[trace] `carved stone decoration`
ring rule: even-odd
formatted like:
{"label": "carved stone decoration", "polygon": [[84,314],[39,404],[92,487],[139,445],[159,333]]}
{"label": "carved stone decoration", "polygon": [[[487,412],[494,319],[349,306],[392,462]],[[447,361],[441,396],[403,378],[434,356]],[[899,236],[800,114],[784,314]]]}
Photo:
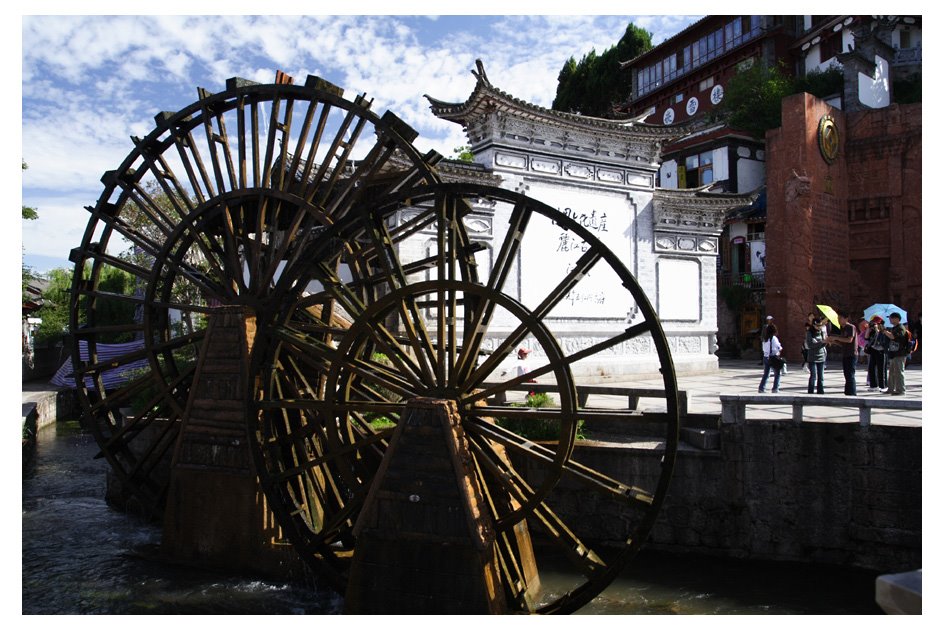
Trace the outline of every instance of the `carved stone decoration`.
{"label": "carved stone decoration", "polygon": [[592,175],[592,170],[587,166],[570,163],[565,166],[564,170],[569,176],[584,179],[589,179]]}
{"label": "carved stone decoration", "polygon": [[495,155],[495,161],[497,165],[518,169],[525,169],[527,165],[527,159],[523,156],[509,154],[498,152]]}
{"label": "carved stone decoration", "polygon": [[675,239],[667,236],[661,236],[656,239],[656,245],[657,249],[672,250],[676,249],[676,243]]}
{"label": "carved stone decoration", "polygon": [[556,161],[544,160],[536,158],[531,159],[531,170],[539,172],[552,174],[556,174],[560,173],[561,167],[560,163]]}
{"label": "carved stone decoration", "polygon": [[785,182],[785,202],[791,202],[800,197],[806,197],[810,196],[811,190],[811,178],[799,175],[795,172],[792,177]]}
{"label": "carved stone decoration", "polygon": [[492,232],[492,221],[491,217],[468,216],[463,218],[463,222],[469,233],[479,236],[491,236]]}
{"label": "carved stone decoration", "polygon": [[691,237],[682,237],[677,241],[677,245],[680,250],[687,251],[691,251],[695,250],[696,246],[696,239]]}
{"label": "carved stone decoration", "polygon": [[603,169],[598,169],[598,179],[602,181],[617,183],[623,183],[623,176],[621,172]]}
{"label": "carved stone decoration", "polygon": [[633,186],[637,186],[651,188],[653,181],[652,176],[638,173],[627,173],[627,184]]}
{"label": "carved stone decoration", "polygon": [[701,251],[707,253],[712,253],[717,251],[717,241],[714,239],[701,239],[697,248]]}
{"label": "carved stone decoration", "polygon": [[701,352],[702,348],[701,337],[690,336],[688,337],[678,337],[677,346],[677,351],[693,354]]}

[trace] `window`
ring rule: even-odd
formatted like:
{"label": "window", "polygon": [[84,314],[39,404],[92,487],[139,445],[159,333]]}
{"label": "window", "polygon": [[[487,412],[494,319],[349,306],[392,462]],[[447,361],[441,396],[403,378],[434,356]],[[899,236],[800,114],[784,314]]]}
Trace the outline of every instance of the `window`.
{"label": "window", "polygon": [[747,226],[747,239],[750,241],[758,241],[765,240],[765,223],[749,223]]}
{"label": "window", "polygon": [[701,81],[699,85],[699,90],[702,91],[712,88],[714,85],[714,77],[709,77]]}
{"label": "window", "polygon": [[836,32],[827,36],[820,42],[820,62],[824,63],[833,58],[842,52],[842,36],[841,32]]}
{"label": "window", "polygon": [[911,43],[911,35],[910,31],[904,30],[900,30],[899,35],[899,49],[908,49],[913,47]]}
{"label": "window", "polygon": [[680,174],[679,188],[693,188],[713,183],[713,162],[712,151],[707,151],[699,154],[688,156],[685,160],[685,172]]}
{"label": "window", "polygon": [[676,104],[681,103],[684,97],[683,93],[677,93],[674,98],[673,102]]}

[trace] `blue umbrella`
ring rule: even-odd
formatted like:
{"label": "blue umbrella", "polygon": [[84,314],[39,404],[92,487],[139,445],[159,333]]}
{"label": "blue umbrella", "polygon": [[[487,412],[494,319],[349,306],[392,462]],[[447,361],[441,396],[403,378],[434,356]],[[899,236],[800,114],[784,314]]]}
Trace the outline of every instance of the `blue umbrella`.
{"label": "blue umbrella", "polygon": [[901,323],[907,323],[907,312],[894,304],[884,304],[876,303],[864,310],[864,318],[868,320],[877,315],[883,318],[886,325],[892,326],[888,315],[895,312],[900,314],[901,318]]}

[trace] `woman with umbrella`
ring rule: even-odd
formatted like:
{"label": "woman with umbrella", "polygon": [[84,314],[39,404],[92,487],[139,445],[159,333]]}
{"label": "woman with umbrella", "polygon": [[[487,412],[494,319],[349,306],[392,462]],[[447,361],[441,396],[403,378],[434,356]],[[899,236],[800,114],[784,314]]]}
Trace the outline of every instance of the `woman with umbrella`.
{"label": "woman with umbrella", "polygon": [[807,328],[806,343],[808,350],[808,363],[810,374],[808,384],[808,394],[813,394],[816,382],[817,394],[824,394],[824,366],[826,359],[826,351],[827,341],[824,329],[824,318],[816,315],[811,326]]}

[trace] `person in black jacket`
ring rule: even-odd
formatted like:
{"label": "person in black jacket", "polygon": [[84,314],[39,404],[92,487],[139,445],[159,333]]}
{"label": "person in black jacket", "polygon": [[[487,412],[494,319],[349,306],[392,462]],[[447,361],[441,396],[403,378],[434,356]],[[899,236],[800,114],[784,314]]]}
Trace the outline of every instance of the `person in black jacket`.
{"label": "person in black jacket", "polygon": [[841,357],[844,377],[845,381],[844,394],[850,396],[856,396],[855,370],[857,358],[856,354],[857,332],[856,327],[849,320],[849,313],[845,311],[839,314],[840,334],[827,337],[828,343],[834,343],[841,344]]}
{"label": "person in black jacket", "polygon": [[868,391],[873,392],[879,391],[885,393],[886,387],[887,353],[888,339],[884,333],[884,319],[877,315],[870,320],[867,338],[866,352],[868,357],[867,379]]}

